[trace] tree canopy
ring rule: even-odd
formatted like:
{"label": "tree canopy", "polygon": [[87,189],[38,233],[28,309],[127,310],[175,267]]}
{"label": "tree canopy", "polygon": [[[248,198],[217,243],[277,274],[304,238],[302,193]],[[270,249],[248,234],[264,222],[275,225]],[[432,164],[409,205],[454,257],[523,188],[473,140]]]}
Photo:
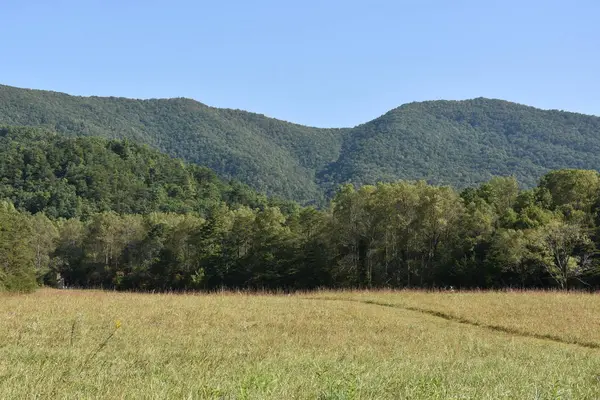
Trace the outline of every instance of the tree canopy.
{"label": "tree canopy", "polygon": [[476,288],[530,287],[539,288],[597,288],[600,284],[600,264],[598,222],[599,192],[591,193],[588,185],[575,185],[571,183],[591,180],[597,173],[584,170],[549,172],[535,189],[517,191],[515,178],[496,178],[478,187],[459,192],[450,187],[430,185],[423,181],[401,181],[357,188],[352,185],[340,186],[329,206],[322,210],[309,207],[269,204],[254,207],[237,203],[214,202],[203,213],[154,211],[132,214],[103,209],[69,218],[49,218],[42,211],[35,214],[17,210],[9,201],[0,202],[0,290],[30,290],[41,284],[77,287],[157,291],[240,289],[261,290],[308,290],[321,287],[340,288],[441,288],[445,287]]}
{"label": "tree canopy", "polygon": [[136,143],[141,143],[192,163],[208,167],[227,180],[234,178],[261,192],[309,204],[325,206],[340,184],[351,183],[359,185],[374,184],[381,181],[418,180],[461,188],[479,185],[496,176],[515,176],[524,188],[534,187],[541,176],[550,171],[567,168],[596,170],[600,164],[600,118],[573,113],[541,110],[505,101],[480,98],[466,101],[436,101],[407,104],[390,111],[377,119],[353,128],[321,129],[298,125],[239,110],[213,108],[189,99],[138,100],[110,97],[80,97],[45,91],[21,89],[0,85],[0,124],[43,127],[67,136],[98,136],[110,139],[127,139]]}
{"label": "tree canopy", "polygon": [[238,206],[263,207],[270,201],[265,196],[236,181],[225,182],[209,169],[185,163],[142,145],[136,144],[128,140],[108,140],[94,137],[70,138],[36,129],[23,127],[0,127],[0,197],[9,200],[19,209],[33,213],[43,212],[51,218],[87,217],[97,212],[112,211],[123,214],[147,214],[153,212],[198,213],[203,214],[212,207],[222,202],[234,207]]}

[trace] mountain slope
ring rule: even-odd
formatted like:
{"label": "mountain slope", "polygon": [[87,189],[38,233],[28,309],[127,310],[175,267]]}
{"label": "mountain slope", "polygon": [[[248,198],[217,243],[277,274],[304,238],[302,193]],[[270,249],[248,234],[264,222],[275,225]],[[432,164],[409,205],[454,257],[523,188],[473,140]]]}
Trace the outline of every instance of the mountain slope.
{"label": "mountain slope", "polygon": [[189,99],[137,100],[120,98],[80,97],[47,91],[29,90],[0,85],[0,124],[42,126],[70,136],[100,136],[110,138],[126,138],[152,146],[169,154],[213,169],[222,177],[239,179],[260,191],[300,201],[320,204],[340,183],[351,182],[363,184],[384,180],[417,179],[463,187],[480,183],[495,175],[514,175],[526,186],[533,186],[542,174],[551,169],[567,168],[600,169],[600,118],[567,112],[541,110],[500,100],[478,99],[463,101],[433,101],[403,105],[370,122],[348,129],[321,129],[294,124],[239,110],[213,108]]}
{"label": "mountain slope", "polygon": [[35,126],[45,127],[67,135],[99,136],[110,138],[127,138],[152,146],[169,154],[213,169],[226,178],[237,178],[261,191],[303,201],[323,200],[314,178],[315,172],[323,166],[337,159],[342,139],[342,131],[334,129],[317,129],[289,123],[244,111],[213,108],[189,99],[135,100],[122,98],[80,97],[53,92],[22,89],[0,85],[0,124]]}
{"label": "mountain slope", "polygon": [[223,182],[209,169],[191,164],[187,165],[155,150],[129,141],[107,140],[95,137],[69,138],[34,128],[24,127],[0,127],[0,199],[8,199],[19,209],[32,213],[43,212],[54,218],[86,217],[96,212],[109,211],[131,214],[147,214],[155,211],[180,213],[193,212],[204,213],[212,207],[224,202],[230,206],[247,205],[254,208],[268,204],[266,198],[238,182]]}
{"label": "mountain slope", "polygon": [[436,184],[449,184],[460,187],[470,186],[488,180],[495,175],[514,175],[527,187],[534,186],[540,176],[549,170],[565,168],[600,169],[600,118],[567,112],[541,110],[505,101],[479,98],[465,101],[436,101],[407,104],[391,111],[381,117],[352,129],[343,145],[339,159],[321,172],[321,176],[328,176],[327,181],[366,183],[382,180],[407,179],[424,179]]}

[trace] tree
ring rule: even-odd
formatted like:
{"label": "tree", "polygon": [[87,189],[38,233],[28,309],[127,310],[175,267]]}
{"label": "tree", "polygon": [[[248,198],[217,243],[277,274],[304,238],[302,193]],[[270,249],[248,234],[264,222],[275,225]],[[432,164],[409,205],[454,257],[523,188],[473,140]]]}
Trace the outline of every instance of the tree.
{"label": "tree", "polygon": [[62,220],[57,221],[58,236],[54,253],[51,272],[46,277],[45,284],[57,285],[60,281],[69,286],[87,286],[89,281],[88,272],[84,269],[83,260],[85,254],[83,244],[85,236],[85,225],[79,219],[73,218],[74,219]]}
{"label": "tree", "polygon": [[519,191],[519,187],[516,178],[512,177],[495,177],[481,185],[477,192],[478,196],[482,198],[493,207],[498,217],[502,217],[507,211],[511,210],[518,197]]}
{"label": "tree", "polygon": [[54,223],[43,214],[37,214],[30,218],[31,230],[31,241],[35,255],[34,263],[37,279],[40,284],[46,280],[46,276],[50,273],[50,269],[51,257],[57,246],[57,241],[59,237],[59,233]]}
{"label": "tree", "polygon": [[32,227],[28,216],[18,213],[12,204],[4,201],[0,201],[0,291],[31,291],[37,287],[36,273],[35,264],[36,256],[32,241]]}
{"label": "tree", "polygon": [[580,170],[566,169],[550,172],[541,179],[538,189],[541,196],[545,192],[549,193],[551,200],[551,209],[560,211],[570,220],[579,223],[590,224],[594,221],[591,217],[593,208],[598,202],[600,187],[600,175],[597,171],[589,170]]}
{"label": "tree", "polygon": [[464,213],[464,206],[461,199],[455,191],[448,187],[436,187],[420,184],[420,199],[417,211],[417,236],[419,241],[418,250],[420,261],[420,268],[419,272],[421,285],[426,283],[435,284],[436,266],[445,266],[452,251],[453,243],[458,237],[458,228]]}
{"label": "tree", "polygon": [[562,289],[567,290],[571,281],[574,279],[581,281],[581,277],[595,268],[592,257],[595,252],[595,247],[590,239],[581,226],[556,219],[539,230],[537,240],[534,246],[536,256],[543,264],[549,274],[557,283]]}
{"label": "tree", "polygon": [[373,239],[373,225],[371,219],[372,215],[367,213],[367,203],[370,197],[377,189],[372,186],[364,186],[357,192],[352,185],[344,185],[338,192],[332,202],[332,231],[337,249],[336,260],[336,272],[340,279],[347,280],[348,284],[359,287],[370,286],[371,280],[370,265],[370,246]]}
{"label": "tree", "polygon": [[534,271],[529,261],[532,256],[530,249],[530,236],[527,231],[508,229],[502,229],[497,232],[493,240],[487,257],[486,262],[490,264],[499,266],[503,272],[511,272],[517,275],[520,286],[525,287],[528,278]]}

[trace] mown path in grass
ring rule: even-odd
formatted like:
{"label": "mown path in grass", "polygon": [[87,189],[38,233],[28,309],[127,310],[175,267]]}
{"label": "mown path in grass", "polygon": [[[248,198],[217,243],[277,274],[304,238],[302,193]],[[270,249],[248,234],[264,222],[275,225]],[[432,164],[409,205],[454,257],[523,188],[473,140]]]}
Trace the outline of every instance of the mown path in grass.
{"label": "mown path in grass", "polygon": [[600,343],[574,339],[565,338],[557,335],[536,333],[505,326],[493,324],[488,324],[445,312],[398,304],[381,302],[372,300],[363,300],[347,298],[310,297],[305,300],[334,301],[339,301],[356,302],[369,305],[374,305],[383,307],[394,308],[421,313],[458,323],[482,328],[517,336],[547,340],[559,343],[577,345],[585,348],[596,349],[600,349]]}

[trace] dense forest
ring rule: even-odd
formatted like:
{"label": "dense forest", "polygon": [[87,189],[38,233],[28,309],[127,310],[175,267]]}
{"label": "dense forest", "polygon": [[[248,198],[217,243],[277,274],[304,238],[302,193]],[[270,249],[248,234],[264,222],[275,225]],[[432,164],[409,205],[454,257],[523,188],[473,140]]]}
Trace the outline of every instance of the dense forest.
{"label": "dense forest", "polygon": [[72,138],[60,136],[54,133],[27,127],[0,127],[0,198],[10,200],[17,208],[33,214],[42,212],[51,218],[86,218],[94,213],[109,211],[125,214],[146,214],[153,212],[198,213],[202,215],[213,206],[222,202],[230,206],[244,205],[254,208],[274,203],[286,208],[286,204],[294,206],[293,202],[280,201],[258,194],[246,185],[236,181],[224,182],[210,169],[191,164],[186,164],[145,146],[128,141],[110,140],[92,137]]}
{"label": "dense forest", "polygon": [[600,285],[598,218],[600,203],[600,173],[590,170],[559,170],[546,173],[534,188],[522,190],[514,177],[496,177],[476,187],[457,190],[420,181],[399,181],[359,187],[349,184],[339,187],[325,208],[302,207],[292,202],[269,200],[239,183],[222,181],[207,169],[190,165],[129,141],[92,138],[68,138],[31,128],[7,128],[0,129],[0,290],[31,290],[43,284],[73,287],[98,287],[122,290],[176,290],[259,289],[297,290],[319,288],[437,287],[478,288],[522,287],[594,288]]}
{"label": "dense forest", "polygon": [[524,188],[533,188],[544,173],[562,168],[596,169],[600,163],[600,118],[561,111],[547,111],[499,100],[479,99],[464,101],[436,101],[406,104],[366,124],[344,129],[318,129],[294,124],[239,110],[213,108],[189,99],[137,100],[120,98],[80,97],[45,91],[21,89],[0,85],[0,124],[42,127],[66,136],[96,136],[112,139],[128,139],[132,142],[143,143],[175,157],[210,168],[226,180],[234,178],[260,192],[324,208],[339,186],[348,183],[360,185],[407,180],[424,180],[430,184],[447,185],[461,189],[482,184],[495,176],[515,176]]}
{"label": "dense forest", "polygon": [[309,128],[238,110],[213,108],[192,100],[182,98],[159,100],[134,100],[122,98],[80,97],[45,91],[27,90],[0,85],[0,124],[11,125],[42,127],[67,136],[95,136],[113,139],[128,139],[136,143],[143,143],[172,156],[210,168],[227,180],[234,178],[251,186],[258,191],[304,202],[314,202],[323,205],[326,199],[316,183],[315,172],[338,158],[343,134],[343,130]]}

